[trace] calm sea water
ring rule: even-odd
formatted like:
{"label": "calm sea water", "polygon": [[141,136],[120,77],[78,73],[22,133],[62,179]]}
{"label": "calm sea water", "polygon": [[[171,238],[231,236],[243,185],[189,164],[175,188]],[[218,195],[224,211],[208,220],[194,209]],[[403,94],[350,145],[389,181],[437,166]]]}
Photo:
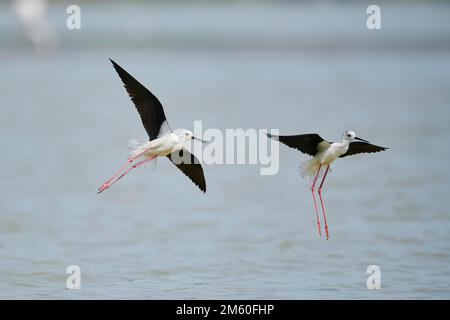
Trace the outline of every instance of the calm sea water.
{"label": "calm sea water", "polygon": [[[444,4],[386,5],[383,9],[383,30],[369,32],[365,27],[365,7],[354,4],[320,6],[287,4],[241,5],[114,5],[107,10],[99,5],[82,4],[83,23],[81,31],[64,30],[65,6],[52,7],[49,14],[58,31],[60,43],[46,54],[37,54],[22,36],[20,25],[3,2],[0,17],[0,96],[0,298],[54,298],[71,299],[146,298],[280,298],[425,299],[450,297],[450,233],[448,148],[450,135],[450,6]],[[138,170],[100,196],[95,193],[99,185],[124,163],[130,132],[146,137],[137,115],[107,57],[115,59],[159,96],[173,127],[193,128],[193,120],[202,120],[204,128],[279,128],[282,133],[320,132],[325,139],[339,139],[346,128],[371,141],[391,148],[379,154],[352,157],[335,163],[324,192],[331,235],[329,242],[317,236],[313,206],[308,184],[297,174],[297,165],[308,157],[285,147],[280,147],[280,172],[275,176],[261,176],[257,165],[217,165],[204,167],[208,188],[206,196],[164,159],[158,162],[158,170]],[[65,290],[67,265],[79,265],[82,271],[81,290]],[[366,289],[366,268],[374,264],[381,268],[381,290]]]}

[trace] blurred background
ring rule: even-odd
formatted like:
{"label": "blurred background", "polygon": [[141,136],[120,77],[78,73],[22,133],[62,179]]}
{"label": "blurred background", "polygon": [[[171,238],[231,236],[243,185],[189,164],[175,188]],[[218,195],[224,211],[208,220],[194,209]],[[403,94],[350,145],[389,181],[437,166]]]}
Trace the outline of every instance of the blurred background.
{"label": "blurred background", "polygon": [[[450,136],[450,3],[446,1],[137,1],[18,1],[0,1],[0,298],[56,298],[67,299],[152,298],[383,299],[391,298],[410,299],[450,298],[450,241],[448,144]],[[388,152],[351,157],[335,162],[324,191],[331,237],[329,241],[318,237],[309,184],[298,175],[298,164],[308,157],[280,145],[280,172],[273,176],[260,176],[257,165],[217,165],[204,167],[208,190],[205,196],[169,162],[161,159],[156,170],[138,170],[100,196],[96,188],[124,163],[130,133],[146,138],[138,116],[108,58],[114,59],[160,98],[172,127],[193,128],[194,120],[203,120],[203,128],[277,128],[284,134],[318,132],[327,140],[338,140],[347,128],[373,143],[389,147]],[[66,266],[75,264],[81,267],[81,290],[66,290]],[[381,8],[381,30],[367,30],[367,6],[376,2]],[[74,3],[81,8],[81,30],[68,30],[66,8]],[[368,290],[366,268],[374,264],[381,268],[381,290]]]}

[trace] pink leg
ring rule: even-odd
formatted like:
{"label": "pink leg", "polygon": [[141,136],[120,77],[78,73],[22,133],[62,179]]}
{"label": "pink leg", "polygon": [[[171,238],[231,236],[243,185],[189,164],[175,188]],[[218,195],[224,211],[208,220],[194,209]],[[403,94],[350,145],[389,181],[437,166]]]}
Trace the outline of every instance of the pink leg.
{"label": "pink leg", "polygon": [[109,188],[116,182],[119,180],[129,172],[134,169],[154,159],[156,157],[152,157],[145,159],[131,166],[116,179],[114,180],[109,180],[100,187],[97,193],[100,193]]}
{"label": "pink leg", "polygon": [[315,214],[316,214],[317,224],[319,236],[321,236],[321,231],[320,220],[318,212],[317,204],[315,194],[315,186],[321,167],[321,165],[319,165],[319,167],[315,176],[311,189],[312,194],[314,202]]}
{"label": "pink leg", "polygon": [[103,186],[108,184],[115,178],[125,169],[133,162],[133,159],[129,159],[131,160],[128,160],[126,164],[109,179],[101,186]]}
{"label": "pink leg", "polygon": [[328,224],[327,226],[326,214],[322,196],[322,188],[324,184],[325,180],[326,177],[330,166],[328,165],[321,183],[318,190],[319,195],[321,203],[321,205],[323,213],[325,228],[326,234],[326,238],[327,240],[329,239]]}
{"label": "pink leg", "polygon": [[126,164],[109,179],[99,188],[99,190],[106,186],[110,184],[110,182],[114,179],[124,170],[135,160],[141,156],[151,148],[148,148],[140,153],[134,157],[128,160]]}

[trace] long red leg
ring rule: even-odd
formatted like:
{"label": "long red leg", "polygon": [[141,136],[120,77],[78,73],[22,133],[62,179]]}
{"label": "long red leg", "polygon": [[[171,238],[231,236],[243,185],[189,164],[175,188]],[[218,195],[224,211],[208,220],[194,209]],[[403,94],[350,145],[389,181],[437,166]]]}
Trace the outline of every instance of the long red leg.
{"label": "long red leg", "polygon": [[125,165],[120,168],[120,170],[119,170],[109,179],[101,186],[109,184],[114,178],[115,178],[125,169],[134,161],[133,159],[129,159]]}
{"label": "long red leg", "polygon": [[326,233],[326,237],[327,241],[329,239],[329,235],[327,222],[325,209],[323,200],[322,195],[322,188],[324,184],[330,166],[328,165],[324,174],[324,176],[318,190],[319,195],[321,203],[321,205],[323,213],[325,228]]}
{"label": "long red leg", "polygon": [[143,160],[135,164],[130,167],[116,179],[110,183],[110,186],[119,180],[132,170],[154,159],[156,157],[152,157]]}
{"label": "long red leg", "polygon": [[104,187],[105,187],[114,179],[124,170],[134,161],[141,156],[151,148],[148,148],[146,149],[134,157],[128,160],[126,164],[119,169],[113,176],[104,183],[102,185],[99,189],[99,191]]}
{"label": "long red leg", "polygon": [[111,180],[106,183],[105,183],[99,188],[98,193],[100,193],[109,188],[116,182],[119,180],[129,172],[134,169],[154,159],[156,157],[151,157],[146,159],[145,159],[131,166],[124,172],[114,180],[111,181]]}
{"label": "long red leg", "polygon": [[320,220],[318,212],[317,203],[315,195],[315,186],[321,167],[321,165],[319,165],[319,167],[315,176],[313,182],[311,189],[312,194],[314,202],[315,214],[316,214],[317,224],[319,236],[321,236],[321,231]]}

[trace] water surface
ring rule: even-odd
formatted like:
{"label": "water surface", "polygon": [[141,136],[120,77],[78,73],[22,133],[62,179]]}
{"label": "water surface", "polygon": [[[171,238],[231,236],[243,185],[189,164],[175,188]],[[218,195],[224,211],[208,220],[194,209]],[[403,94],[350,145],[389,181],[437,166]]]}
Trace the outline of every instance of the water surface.
{"label": "water surface", "polygon": [[[37,54],[22,36],[19,25],[4,2],[0,15],[1,122],[0,133],[0,298],[52,298],[75,299],[140,298],[280,298],[425,299],[450,297],[450,240],[448,147],[450,107],[450,6],[445,4],[385,5],[382,31],[365,30],[365,7],[355,4],[321,6],[295,4],[227,5],[115,5],[106,10],[99,4],[83,4],[83,26],[81,31],[64,30],[65,6],[52,6],[49,15],[58,28],[60,44],[47,54]],[[137,115],[107,57],[112,57],[161,98],[172,126],[192,128],[194,120],[202,120],[204,128],[278,128],[284,133],[319,132],[325,139],[338,139],[346,128],[371,141],[391,148],[382,154],[350,157],[335,163],[324,190],[332,239],[327,241],[317,236],[312,200],[307,183],[298,176],[297,165],[308,157],[285,147],[280,147],[280,172],[274,176],[259,176],[259,166],[242,165],[204,166],[209,191],[204,195],[163,158],[155,170],[138,170],[100,196],[96,194],[97,187],[124,162],[130,132],[146,137]],[[65,290],[67,265],[78,264],[82,271],[82,290]],[[373,264],[381,266],[382,290],[366,289],[366,267]],[[117,23],[124,16],[130,23]]]}

